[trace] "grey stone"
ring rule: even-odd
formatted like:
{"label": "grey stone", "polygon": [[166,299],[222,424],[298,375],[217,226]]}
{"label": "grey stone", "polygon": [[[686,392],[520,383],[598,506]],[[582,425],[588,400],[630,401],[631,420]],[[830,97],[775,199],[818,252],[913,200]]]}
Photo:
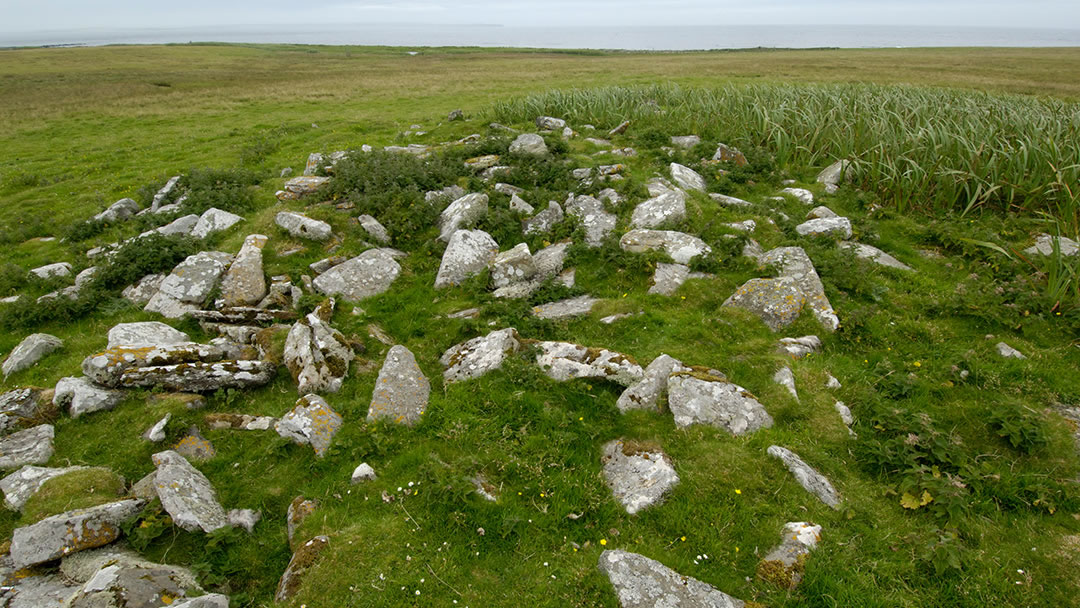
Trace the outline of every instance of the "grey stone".
{"label": "grey stone", "polygon": [[544,116],[536,117],[536,125],[538,129],[547,130],[560,130],[568,126],[565,120],[557,118]]}
{"label": "grey stone", "polygon": [[130,198],[123,198],[109,206],[107,209],[94,216],[94,220],[110,223],[126,220],[132,217],[139,212],[140,208],[137,202]]}
{"label": "grey stone", "polygon": [[316,536],[301,545],[293,555],[279,582],[274,598],[278,602],[286,602],[293,598],[299,590],[306,572],[317,563],[321,554],[329,545],[331,540],[326,536]]}
{"label": "grey stone", "polygon": [[686,195],[680,191],[668,191],[641,203],[634,209],[631,220],[631,225],[635,228],[652,228],[668,222],[678,222],[684,220],[686,216]]}
{"label": "grey stone", "polygon": [[581,296],[573,298],[540,305],[533,307],[532,314],[537,317],[543,319],[554,320],[588,315],[591,311],[594,305],[601,300],[588,296]]}
{"label": "grey stone", "polygon": [[510,210],[526,214],[532,214],[535,210],[532,205],[531,205],[522,199],[516,194],[512,194],[509,204]]}
{"label": "grey stone", "polygon": [[538,213],[533,217],[523,221],[523,233],[527,235],[535,233],[543,234],[551,231],[555,226],[563,221],[564,217],[564,213],[561,205],[555,201],[551,201],[546,209]]}
{"label": "grey stone", "polygon": [[467,159],[464,163],[465,167],[474,171],[485,171],[496,167],[500,161],[500,156],[496,154],[491,154]]}
{"label": "grey stone", "polygon": [[383,293],[388,290],[401,273],[401,267],[388,249],[370,249],[343,263],[333,267],[314,279],[313,284],[315,289],[326,295],[339,295],[348,300],[355,301]]}
{"label": "grey stone", "polygon": [[369,421],[381,419],[412,426],[420,420],[427,407],[430,393],[430,383],[417,364],[414,355],[405,346],[395,345],[389,350],[383,365],[379,372],[367,417]]}
{"label": "grey stone", "polygon": [[32,426],[36,423],[51,417],[48,406],[47,393],[39,389],[31,387],[24,387],[0,394],[0,434],[6,434],[15,430]]}
{"label": "grey stone", "polygon": [[328,320],[332,314],[335,303],[331,300],[294,324],[287,336],[284,349],[283,361],[297,383],[299,394],[338,392],[348,374],[349,365],[354,356],[353,350],[342,334],[329,325]]}
{"label": "grey stone", "polygon": [[499,249],[498,245],[488,233],[480,230],[458,230],[452,236],[443,256],[434,285],[436,289],[460,284],[468,278],[492,266]]}
{"label": "grey stone", "polygon": [[597,198],[613,206],[619,206],[623,200],[620,194],[612,188],[605,188],[598,193]]}
{"label": "grey stone", "polygon": [[24,338],[11,352],[5,360],[2,367],[5,379],[12,374],[29,368],[49,354],[63,347],[63,341],[51,335],[42,333],[35,333]]}
{"label": "grey stone", "polygon": [[547,155],[548,151],[545,143],[543,139],[540,135],[529,133],[523,133],[516,138],[511,144],[509,148],[510,154],[516,155],[540,157]]}
{"label": "grey stone", "polygon": [[318,507],[318,503],[314,500],[306,499],[302,496],[298,496],[293,499],[288,508],[286,521],[287,525],[287,537],[290,546],[293,546],[296,532],[303,523]]}
{"label": "grey stone", "polygon": [[153,443],[158,443],[162,441],[166,438],[165,430],[167,425],[171,418],[171,413],[168,413],[143,434],[143,438]]}
{"label": "grey stone", "polygon": [[820,352],[821,348],[821,341],[817,336],[811,335],[795,338],[782,338],[779,342],[778,350],[789,355],[794,359],[801,359],[813,353]]}
{"label": "grey stone", "polygon": [[291,177],[294,171],[292,167],[285,167],[280,170],[279,177],[282,178],[286,178]]}
{"label": "grey stone", "polygon": [[254,528],[261,519],[261,512],[250,509],[232,509],[227,512],[227,519],[230,525],[234,527],[241,528],[250,533],[254,532]]}
{"label": "grey stone", "polygon": [[584,142],[585,141],[595,146],[600,147],[609,147],[613,144],[610,140],[601,138],[589,137],[591,138],[585,138]]}
{"label": "grey stone", "polygon": [[806,557],[815,549],[821,537],[822,527],[804,522],[788,522],[781,533],[781,543],[769,551],[758,566],[759,577],[793,590],[802,579]]}
{"label": "grey stone", "polygon": [[351,476],[351,484],[357,484],[364,481],[373,481],[377,479],[376,473],[372,467],[366,463],[360,463],[354,470]]}
{"label": "grey stone", "polygon": [[187,258],[175,267],[171,273],[162,281],[159,290],[150,300],[143,309],[152,312],[157,312],[168,318],[179,318],[199,308],[207,299],[214,290],[232,259],[231,255],[221,252],[201,252]]}
{"label": "grey stone", "polygon": [[494,187],[495,191],[509,196],[525,194],[525,189],[510,184],[499,182]]}
{"label": "grey stone", "polygon": [[[846,426],[850,427],[854,422],[854,418],[850,409],[844,402],[838,401],[834,403],[834,408]],[[831,379],[835,381],[835,378]]]}
{"label": "grey stone", "polygon": [[196,426],[192,426],[186,435],[179,440],[173,447],[174,451],[190,461],[204,462],[211,459],[217,455],[216,450],[211,442],[204,437]]}
{"label": "grey stone", "polygon": [[211,208],[202,213],[198,221],[192,230],[191,235],[196,238],[203,239],[215,233],[227,230],[244,219],[240,216],[217,208]]}
{"label": "grey stone", "polygon": [[611,137],[618,135],[624,134],[630,125],[632,121],[626,120],[621,123],[617,126],[608,132],[608,136]]}
{"label": "grey stone", "polygon": [[110,349],[121,346],[167,346],[190,343],[190,339],[188,335],[164,323],[154,321],[146,322],[123,323],[116,325],[109,330],[107,348]]}
{"label": "grey stone", "polygon": [[191,235],[199,222],[200,216],[192,214],[180,217],[165,225],[143,234],[141,236],[154,232],[167,236],[178,235]]}
{"label": "grey stone", "polygon": [[121,534],[121,524],[136,515],[146,503],[142,500],[128,499],[84,509],[78,509],[49,517],[31,525],[15,529],[12,539],[10,553],[13,565],[17,569],[48,562],[74,553],[103,546],[115,541]]}
{"label": "grey stone", "polygon": [[836,218],[841,217],[826,206],[818,206],[811,210],[807,215],[807,219],[824,219]]}
{"label": "grey stone", "polygon": [[679,482],[679,477],[674,468],[669,457],[657,446],[628,444],[621,440],[614,440],[607,443],[603,448],[601,460],[604,476],[615,497],[631,515],[662,501],[665,494]]}
{"label": "grey stone", "polygon": [[682,188],[689,190],[706,191],[706,182],[702,176],[692,169],[678,163],[671,163],[670,168],[672,179]]}
{"label": "grey stone", "polygon": [[566,202],[565,209],[566,213],[577,218],[585,230],[585,242],[590,247],[598,247],[603,243],[604,239],[614,231],[617,220],[616,216],[607,212],[602,202],[592,196],[582,195],[570,199]]}
{"label": "grey stone", "polygon": [[672,145],[684,149],[689,149],[701,143],[701,137],[694,135],[689,135],[687,136],[672,136],[670,139]]}
{"label": "grey stone", "polygon": [[773,381],[786,389],[797,402],[799,399],[796,387],[794,374],[790,368],[785,366],[776,372],[773,377]]}
{"label": "grey stone", "polygon": [[27,429],[18,431],[0,438],[0,469],[15,469],[27,465],[42,465],[48,462],[54,452],[53,441],[55,432],[53,425],[43,424]]}
{"label": "grey stone", "polygon": [[466,195],[466,191],[461,186],[453,185],[434,191],[429,191],[425,193],[425,203],[434,204],[444,201],[452,201],[460,198]]}
{"label": "grey stone", "polygon": [[723,162],[732,162],[737,166],[746,166],[748,162],[743,153],[736,148],[720,143],[711,160]]}
{"label": "grey stone", "polygon": [[229,608],[229,601],[228,596],[215,593],[211,593],[200,596],[184,600],[179,600],[171,604],[170,608]]}
{"label": "grey stone", "polygon": [[750,219],[740,222],[728,223],[722,224],[726,227],[739,232],[751,233],[755,231],[757,225],[755,221]]}
{"label": "grey stone", "polygon": [[782,247],[771,250],[760,259],[761,263],[767,265],[775,265],[779,267],[781,277],[786,277],[794,279],[796,286],[806,298],[806,303],[820,323],[829,331],[834,331],[839,327],[840,321],[826,295],[823,286],[810,258],[801,247]]}
{"label": "grey stone", "polygon": [[833,389],[838,389],[842,388],[842,386],[838,379],[827,373],[826,388]]}
{"label": "grey stone", "polygon": [[726,430],[737,436],[772,426],[773,420],[755,397],[743,388],[719,376],[695,371],[674,371],[668,379],[668,402],[676,427],[684,428],[693,424],[706,424]]}
{"label": "grey stone", "polygon": [[252,431],[263,431],[271,429],[276,421],[275,418],[267,416],[257,416],[246,414],[212,413],[205,416],[204,420],[211,429],[222,430],[226,429]]}
{"label": "grey stone", "polygon": [[862,259],[866,259],[879,265],[901,270],[909,271],[913,270],[911,267],[901,262],[889,254],[875,247],[856,242],[846,241],[842,241],[838,244],[842,249],[853,250],[856,257]]}
{"label": "grey stone", "polygon": [[614,588],[621,608],[744,608],[744,603],[696,579],[682,575],[656,561],[641,555],[620,550],[607,550],[600,555],[598,568],[607,575]]}
{"label": "grey stone", "polygon": [[406,146],[387,146],[382,149],[386,152],[391,153],[409,154],[421,158],[425,158],[430,155],[431,147],[423,144],[410,144]]}
{"label": "grey stone", "polygon": [[695,257],[699,255],[706,255],[713,250],[699,238],[685,233],[673,231],[636,229],[628,232],[620,239],[620,247],[625,251],[637,253],[660,249],[664,250],[676,263],[687,264]]}
{"label": "grey stone", "polygon": [[730,306],[745,309],[755,314],[774,331],[778,331],[794,322],[799,316],[806,303],[806,297],[798,288],[796,281],[788,276],[770,279],[751,279],[738,288],[722,305],[726,307]]}
{"label": "grey stone", "polygon": [[812,205],[814,202],[814,198],[813,193],[808,190],[800,188],[793,188],[789,187],[781,190],[781,194],[785,194],[795,198],[806,205]]}
{"label": "grey stone", "polygon": [[796,226],[795,229],[797,233],[803,236],[819,236],[823,235],[836,236],[846,239],[851,238],[852,234],[852,227],[849,219],[845,217],[826,218],[812,219]]}
{"label": "grey stone", "polygon": [[440,234],[438,238],[444,242],[449,242],[456,231],[470,227],[487,214],[488,210],[489,197],[482,193],[471,193],[463,196],[455,200],[441,212],[439,222]]}
{"label": "grey stone", "polygon": [[316,193],[323,185],[329,182],[330,178],[306,175],[288,179],[284,184],[283,189],[277,193],[278,200],[296,200],[308,195]]}
{"label": "grey stone", "polygon": [[652,279],[652,284],[647,293],[668,296],[673,295],[688,277],[690,272],[689,267],[681,264],[676,264],[658,263]]}
{"label": "grey stone", "polygon": [[143,559],[130,550],[115,546],[108,546],[65,556],[61,563],[60,572],[65,578],[83,583],[71,601],[70,608],[157,608],[167,601],[171,607],[180,605],[187,595],[203,593],[194,576],[189,570],[177,566],[158,564]]}
{"label": "grey stone", "polygon": [[734,197],[721,194],[709,194],[710,198],[723,205],[733,207],[748,208],[753,206],[753,203]]}
{"label": "grey stone", "polygon": [[166,198],[176,186],[182,176],[173,176],[166,183],[153,197],[151,207],[151,212],[157,212]]}
{"label": "grey stone", "polygon": [[641,381],[644,377],[644,371],[632,358],[620,353],[600,348],[591,348],[571,343],[543,341],[536,344],[539,351],[536,360],[537,365],[551,378],[558,381],[566,381],[578,378],[591,378],[608,380],[628,387]]}
{"label": "grey stone", "polygon": [[1045,233],[1037,235],[1035,245],[1024,250],[1024,253],[1031,255],[1037,255],[1050,256],[1054,255],[1055,240],[1062,256],[1073,256],[1080,255],[1080,243],[1067,237],[1061,236],[1055,237]]}
{"label": "grey stone", "polygon": [[1001,357],[1005,358],[1020,359],[1020,360],[1027,359],[1027,357],[1014,348],[1003,342],[999,342],[996,346],[997,351]]}
{"label": "grey stone", "polygon": [[190,532],[202,531],[208,533],[229,525],[227,514],[218,501],[216,493],[208,479],[179,453],[170,450],[154,454],[152,458],[157,468],[154,479],[154,487],[163,507],[178,527]]}
{"label": "grey stone", "polygon": [[125,288],[122,292],[122,296],[136,306],[142,307],[146,305],[150,300],[159,290],[160,286],[166,275],[162,274],[151,274],[143,277],[136,283]]}
{"label": "grey stone", "polygon": [[834,193],[843,181],[851,181],[853,177],[851,169],[851,163],[847,160],[838,160],[821,171],[816,179],[817,182],[825,185],[827,193]]}
{"label": "grey stone", "polygon": [[60,277],[67,277],[72,275],[72,265],[66,262],[59,262],[38,267],[30,270],[30,273],[42,279],[48,279]]}
{"label": "grey stone", "polygon": [[19,577],[12,576],[15,571],[10,565],[10,558],[5,558],[0,564],[0,575],[4,576],[4,584],[0,588],[0,604],[6,608],[64,608],[78,590],[78,585],[70,583],[60,576],[54,575],[35,575]]}
{"label": "grey stone", "polygon": [[301,445],[310,445],[318,457],[324,456],[334,437],[343,424],[343,418],[330,407],[324,399],[314,394],[309,394],[299,399],[293,409],[280,419],[274,426],[279,435]]}
{"label": "grey stone", "polygon": [[82,365],[83,372],[94,382],[104,386],[114,388],[120,385],[123,374],[131,369],[191,362],[219,361],[223,358],[222,350],[214,346],[191,343],[182,343],[159,347],[150,345],[125,345],[117,346],[84,358]]}
{"label": "grey stone", "polygon": [[448,122],[459,121],[464,119],[464,112],[460,109],[455,109],[449,113],[447,120]]}
{"label": "grey stone", "polygon": [[571,171],[571,175],[576,179],[580,180],[584,182],[592,176],[593,170],[592,168],[578,168]]}
{"label": "grey stone", "polygon": [[500,368],[507,356],[521,349],[522,345],[515,329],[507,328],[489,333],[485,336],[473,338],[449,349],[440,357],[440,362],[444,367],[444,379],[447,384],[479,377],[489,372]]}
{"label": "grey stone", "polygon": [[159,387],[166,390],[188,392],[211,392],[226,388],[242,389],[263,386],[272,380],[276,372],[276,365],[268,361],[240,360],[229,360],[214,362],[194,362],[127,369],[120,378],[120,386],[126,388],[144,388]]}
{"label": "grey stone", "polygon": [[370,215],[365,214],[358,216],[358,221],[361,227],[377,242],[384,245],[390,243],[390,237],[386,229],[377,219]]}
{"label": "grey stone", "polygon": [[92,383],[87,377],[66,377],[57,382],[52,402],[58,407],[67,409],[71,417],[76,418],[84,414],[110,410],[117,406],[124,398],[124,393],[120,391],[107,389]]}
{"label": "grey stone", "polygon": [[683,371],[687,369],[676,359],[666,354],[662,354],[656,358],[645,368],[643,379],[627,388],[619,397],[616,404],[619,411],[623,413],[633,410],[658,410],[661,397],[667,393],[669,376],[676,371]]}
{"label": "grey stone", "polygon": [[31,465],[26,465],[0,480],[0,488],[3,492],[5,497],[4,502],[9,509],[20,511],[27,501],[49,480],[73,472],[86,469],[89,467],[77,466],[62,468],[50,468]]}
{"label": "grey stone", "polygon": [[300,213],[285,211],[277,213],[274,223],[296,238],[318,241],[328,241],[332,235],[332,228],[328,223],[310,218]]}
{"label": "grey stone", "polygon": [[827,479],[799,458],[796,454],[785,448],[774,445],[768,448],[767,453],[775,458],[780,459],[804,489],[832,508],[838,509],[841,501],[839,495]]}
{"label": "grey stone", "polygon": [[515,283],[525,282],[532,278],[537,272],[536,265],[526,243],[520,243],[510,250],[497,254],[494,260],[492,272],[492,285],[496,288],[505,287]]}
{"label": "grey stone", "polygon": [[267,295],[267,287],[263,267],[262,250],[268,239],[265,235],[254,234],[247,236],[235,259],[225,272],[220,285],[221,298],[218,302],[219,307],[225,308],[253,306],[259,303]]}

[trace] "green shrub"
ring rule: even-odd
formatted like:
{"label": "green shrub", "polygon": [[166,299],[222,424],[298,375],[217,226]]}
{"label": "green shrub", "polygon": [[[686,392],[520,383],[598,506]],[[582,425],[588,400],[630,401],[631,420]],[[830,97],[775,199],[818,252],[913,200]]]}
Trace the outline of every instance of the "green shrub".
{"label": "green shrub", "polygon": [[251,187],[260,181],[256,173],[246,169],[193,169],[184,176],[174,191],[182,191],[186,196],[182,208],[184,214],[200,214],[212,207],[238,214],[242,214],[254,210],[254,194]]}
{"label": "green shrub", "polygon": [[1026,408],[1009,403],[1001,403],[995,405],[991,410],[988,420],[988,424],[992,432],[1006,441],[1015,449],[1025,454],[1030,454],[1047,445],[1049,441],[1045,428],[1044,422],[1038,414]]}

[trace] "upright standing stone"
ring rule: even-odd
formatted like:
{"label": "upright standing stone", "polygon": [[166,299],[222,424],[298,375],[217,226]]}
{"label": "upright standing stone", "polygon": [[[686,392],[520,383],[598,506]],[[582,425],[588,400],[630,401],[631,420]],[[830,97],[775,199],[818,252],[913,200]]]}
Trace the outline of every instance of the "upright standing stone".
{"label": "upright standing stone", "polygon": [[405,346],[397,345],[390,349],[376,380],[374,392],[367,417],[370,422],[379,419],[387,420],[412,426],[420,419],[427,407],[430,393],[430,383],[417,364],[414,355]]}
{"label": "upright standing stone", "polygon": [[488,213],[489,198],[486,194],[478,193],[472,193],[461,197],[455,200],[441,212],[439,222],[440,233],[439,240],[450,242],[451,238],[456,231],[470,227],[477,221]]}
{"label": "upright standing stone", "polygon": [[176,525],[189,532],[202,531],[208,533],[229,525],[227,514],[218,501],[216,493],[208,479],[181,455],[174,451],[164,451],[153,455],[153,461],[157,468],[154,478],[154,487],[163,507]]}
{"label": "upright standing stone", "polygon": [[481,230],[457,230],[452,236],[443,256],[434,285],[438,289],[461,284],[468,278],[492,266],[499,249],[498,245],[489,234]]}
{"label": "upright standing stone", "polygon": [[262,250],[268,239],[265,235],[248,235],[236,257],[222,278],[221,287],[221,306],[227,308],[257,305],[268,293],[263,269]]}

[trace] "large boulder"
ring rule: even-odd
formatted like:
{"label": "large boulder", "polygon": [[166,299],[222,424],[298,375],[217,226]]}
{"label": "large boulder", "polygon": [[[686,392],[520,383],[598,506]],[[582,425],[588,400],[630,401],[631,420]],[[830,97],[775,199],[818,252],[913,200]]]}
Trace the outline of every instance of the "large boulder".
{"label": "large boulder", "polygon": [[0,469],[15,469],[27,465],[41,465],[47,463],[54,451],[53,442],[55,433],[53,425],[43,424],[31,428],[15,432],[0,439]]}
{"label": "large boulder", "polygon": [[395,345],[389,351],[376,380],[374,392],[367,416],[368,421],[387,420],[397,423],[411,425],[420,420],[427,407],[430,393],[430,383],[419,367],[413,354],[405,346]]}
{"label": "large boulder", "polygon": [[150,300],[144,309],[150,312],[157,312],[169,318],[179,318],[201,307],[217,287],[221,277],[232,260],[232,255],[222,252],[201,252],[187,258],[175,267],[169,275],[162,281],[158,291]]}
{"label": "large boulder", "polygon": [[215,208],[211,208],[202,213],[191,232],[191,236],[201,239],[205,238],[215,233],[227,230],[244,219],[240,216],[230,212]]}
{"label": "large boulder", "polygon": [[695,369],[687,371],[674,371],[668,379],[668,404],[677,427],[684,428],[693,424],[706,424],[726,430],[737,436],[772,426],[773,420],[756,398],[742,387],[728,381],[721,375]]}
{"label": "large boulder", "polygon": [[110,410],[117,406],[125,397],[122,391],[112,390],[98,386],[85,377],[66,377],[58,381],[54,391],[53,404],[60,408],[67,408],[70,417],[76,418],[84,414]]}
{"label": "large boulder", "polygon": [[167,275],[159,274],[150,274],[143,277],[133,284],[125,288],[121,293],[122,297],[138,307],[144,307],[159,290],[161,284]]}
{"label": "large boulder", "polygon": [[841,500],[839,495],[828,479],[804,462],[799,456],[787,449],[779,446],[773,445],[768,448],[767,453],[775,458],[781,460],[802,487],[808,492],[812,494],[825,504],[835,509],[839,509]]}
{"label": "large boulder", "polygon": [[324,456],[334,437],[342,425],[343,418],[330,407],[324,399],[314,394],[309,394],[299,399],[292,410],[283,416],[275,425],[275,430],[283,437],[301,445],[310,445],[318,457]]}
{"label": "large boulder", "polygon": [[525,133],[518,136],[511,144],[509,148],[509,153],[515,155],[541,157],[547,155],[548,150],[543,138],[539,135],[530,133]]}
{"label": "large boulder", "polygon": [[72,265],[66,262],[60,262],[37,267],[30,270],[30,274],[45,280],[56,278],[67,277],[71,276],[72,272]]}
{"label": "large boulder", "polygon": [[624,413],[633,410],[658,410],[661,397],[667,393],[669,375],[677,371],[684,371],[688,369],[678,360],[665,354],[661,354],[652,361],[644,370],[644,377],[638,382],[632,385],[623,392],[618,399],[616,405],[620,412]]}
{"label": "large boulder", "polygon": [[806,299],[806,304],[820,323],[830,332],[839,328],[840,322],[825,293],[823,285],[810,258],[801,247],[782,247],[771,250],[760,258],[760,262],[765,265],[774,265],[780,268],[780,276],[793,279],[797,288],[802,292]]}
{"label": "large boulder", "polygon": [[607,575],[616,592],[621,608],[743,608],[745,603],[693,578],[682,575],[656,561],[641,555],[620,550],[607,550],[600,555],[598,568]]}
{"label": "large boulder", "polygon": [[332,228],[328,223],[310,218],[298,212],[281,211],[275,216],[275,223],[295,238],[318,241],[325,241],[330,239],[332,235]]}
{"label": "large boulder", "polygon": [[752,279],[740,286],[721,306],[742,308],[755,314],[774,331],[778,331],[796,321],[806,302],[806,298],[794,279],[787,277],[767,279]]}
{"label": "large boulder", "polygon": [[635,228],[654,228],[665,223],[682,221],[686,216],[686,195],[682,191],[672,190],[660,194],[641,203],[634,209],[631,220],[631,225]]}
{"label": "large boulder", "polygon": [[489,372],[500,368],[507,356],[520,350],[522,345],[515,329],[508,328],[492,332],[484,336],[474,338],[448,349],[440,358],[440,362],[444,367],[444,381],[448,383],[477,378]]}
{"label": "large boulder", "polygon": [[146,322],[120,323],[114,326],[109,330],[107,348],[111,349],[122,346],[156,346],[169,346],[188,343],[191,341],[187,334],[161,322],[150,321]]}
{"label": "large boulder", "polygon": [[2,370],[6,379],[11,374],[30,368],[47,355],[57,350],[63,346],[63,341],[52,335],[41,333],[35,333],[24,338],[11,352],[2,365]]}
{"label": "large boulder", "polygon": [[316,290],[327,295],[339,295],[350,301],[357,301],[386,292],[401,273],[401,267],[394,257],[391,249],[370,249],[341,264],[334,266],[314,279],[313,284]]}
{"label": "large boulder", "polygon": [[577,218],[585,231],[585,242],[590,247],[599,247],[603,242],[615,229],[617,220],[616,216],[606,211],[602,202],[594,197],[586,195],[581,195],[568,200],[565,205],[566,213]]}
{"label": "large boulder", "polygon": [[146,503],[142,500],[129,499],[88,508],[71,511],[46,518],[34,524],[15,529],[12,539],[10,553],[14,568],[20,569],[54,560],[76,552],[103,546],[115,541],[121,534],[121,525],[138,514]]}
{"label": "large boulder", "polygon": [[499,249],[498,245],[488,233],[480,230],[457,230],[453,235],[443,255],[434,286],[437,289],[461,284],[468,278],[488,268],[493,264]]}
{"label": "large boulder", "polygon": [[154,477],[154,487],[163,507],[176,525],[190,532],[201,531],[209,533],[229,525],[227,514],[219,502],[214,488],[206,477],[180,454],[171,450],[153,454],[153,461],[157,468]]}
{"label": "large boulder", "polygon": [[604,445],[601,460],[604,476],[615,497],[630,515],[660,502],[666,493],[680,481],[669,457],[659,447],[630,441],[614,440]]}
{"label": "large boulder", "polygon": [[577,378],[591,378],[608,380],[624,386],[631,386],[644,378],[644,372],[638,363],[628,356],[617,352],[599,348],[591,348],[571,343],[546,341],[536,343],[538,351],[536,362],[549,377],[558,381],[565,381]]}
{"label": "large boulder", "polygon": [[259,303],[267,295],[267,287],[263,267],[262,250],[269,238],[263,235],[254,234],[247,236],[240,250],[222,278],[220,288],[220,306],[225,308],[253,306]]}
{"label": "large boulder", "polygon": [[671,163],[670,168],[672,179],[682,188],[688,190],[696,190],[702,192],[706,192],[706,182],[702,176],[692,169],[678,163]]}
{"label": "large boulder", "polygon": [[330,300],[292,326],[286,339],[283,360],[298,385],[300,395],[311,393],[331,393],[339,391],[354,355],[353,350],[342,334],[328,324],[335,304]]}
{"label": "large boulder", "polygon": [[712,250],[704,241],[697,237],[682,232],[659,230],[636,229],[628,232],[620,239],[620,247],[625,251],[639,253],[655,250],[664,250],[676,263],[687,264],[696,256],[709,254]]}
{"label": "large boulder", "polygon": [[450,242],[451,238],[456,231],[470,227],[487,214],[488,210],[489,197],[482,193],[471,193],[463,196],[455,200],[441,212],[439,220],[440,235],[438,238],[444,242]]}

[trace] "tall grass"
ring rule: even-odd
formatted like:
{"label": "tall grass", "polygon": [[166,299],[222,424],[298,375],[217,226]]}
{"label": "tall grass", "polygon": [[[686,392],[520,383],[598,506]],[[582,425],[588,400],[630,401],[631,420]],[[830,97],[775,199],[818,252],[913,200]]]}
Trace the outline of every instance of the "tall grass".
{"label": "tall grass", "polygon": [[732,84],[708,88],[685,88],[671,85],[556,91],[500,102],[492,108],[493,119],[505,122],[524,122],[543,114],[563,117],[578,125],[588,123],[604,127],[629,119],[639,128],[660,127],[671,133],[693,133],[733,145],[768,149],[780,167],[822,166],[842,158],[852,159],[856,183],[901,210],[958,211],[965,214],[981,207],[1041,215],[1060,221],[1065,231],[1075,236],[1080,228],[1080,104],[1040,98],[922,87],[851,84],[841,85]]}

